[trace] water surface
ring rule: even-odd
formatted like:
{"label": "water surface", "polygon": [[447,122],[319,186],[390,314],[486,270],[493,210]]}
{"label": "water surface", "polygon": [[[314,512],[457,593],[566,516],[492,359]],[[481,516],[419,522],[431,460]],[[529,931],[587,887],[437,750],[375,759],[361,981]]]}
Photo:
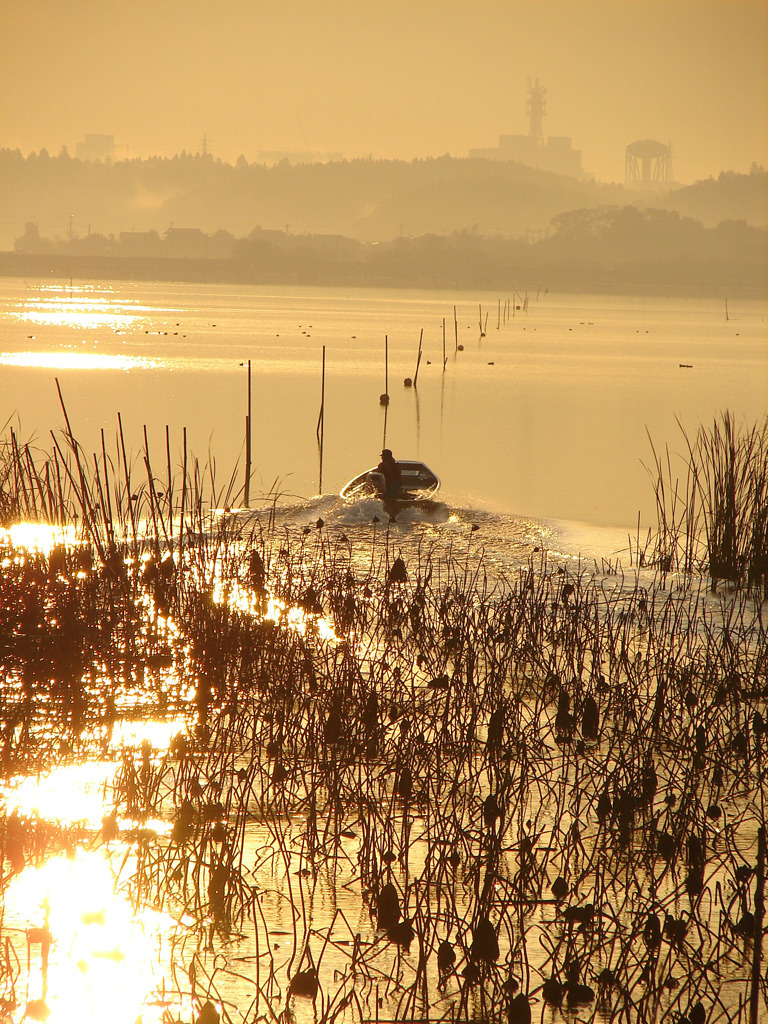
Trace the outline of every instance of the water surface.
{"label": "water surface", "polygon": [[[338,491],[347,480],[376,461],[383,441],[403,458],[421,458],[442,477],[444,498],[451,506],[633,529],[653,522],[653,493],[644,464],[651,464],[649,433],[658,449],[685,450],[678,420],[691,435],[730,408],[738,422],[755,423],[768,409],[768,335],[765,303],[731,299],[727,317],[723,300],[540,294],[531,296],[458,293],[246,287],[152,283],[46,284],[9,279],[0,282],[0,418],[14,418],[23,439],[35,434],[44,445],[49,431],[64,426],[54,379],[59,380],[76,437],[99,450],[101,429],[112,440],[120,411],[129,449],[141,449],[145,424],[158,461],[165,461],[165,426],[170,426],[172,460],[180,462],[184,427],[189,448],[201,459],[215,459],[218,482],[227,482],[239,457],[238,487],[244,470],[248,359],[252,367],[253,490],[279,489],[304,498]],[[326,354],[322,481],[317,439],[324,345]],[[415,376],[420,337],[423,343],[416,387],[404,387],[404,378]],[[386,388],[392,400],[385,411],[378,399]]]}

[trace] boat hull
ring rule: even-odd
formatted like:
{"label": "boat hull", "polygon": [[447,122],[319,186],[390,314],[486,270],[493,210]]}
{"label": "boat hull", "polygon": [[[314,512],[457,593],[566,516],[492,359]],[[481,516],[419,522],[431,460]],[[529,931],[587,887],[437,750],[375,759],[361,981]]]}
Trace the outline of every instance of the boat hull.
{"label": "boat hull", "polygon": [[[432,499],[440,486],[440,479],[425,464],[415,460],[397,460],[402,479],[402,489],[399,496],[393,501],[385,502],[389,514],[407,508],[420,508],[426,511],[434,510],[440,504]],[[344,500],[349,501],[372,497],[382,497],[383,487],[383,478],[375,466],[349,481],[341,490],[340,495]]]}

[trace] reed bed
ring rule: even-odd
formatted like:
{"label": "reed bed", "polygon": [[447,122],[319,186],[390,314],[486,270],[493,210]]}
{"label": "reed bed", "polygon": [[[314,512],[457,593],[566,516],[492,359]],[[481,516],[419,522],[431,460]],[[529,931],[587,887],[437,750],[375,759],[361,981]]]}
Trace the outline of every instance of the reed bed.
{"label": "reed bed", "polygon": [[[3,776],[32,772],[63,761],[97,756],[110,745],[110,724],[122,716],[181,715],[187,723],[166,750],[124,748],[100,842],[127,844],[118,884],[136,906],[167,910],[178,921],[169,956],[176,989],[193,999],[195,1020],[442,1021],[524,1022],[531,1020],[745,1022],[768,1014],[762,947],[765,858],[765,759],[768,644],[755,589],[719,592],[671,572],[572,571],[539,552],[513,576],[488,566],[477,537],[417,541],[381,524],[332,529],[321,521],[281,528],[273,495],[255,513],[213,512],[240,499],[233,485],[217,495],[212,477],[184,452],[174,472],[167,443],[160,479],[147,448],[132,465],[121,444],[87,458],[68,432],[43,454],[11,437],[0,450],[2,524],[31,519],[78,530],[78,540],[35,555],[7,548],[0,591],[2,622]],[[36,822],[6,813],[1,823],[8,882],[37,844]],[[51,828],[42,849],[73,841]],[[656,550],[678,551],[680,532]],[[116,834],[119,821],[136,822],[134,832]],[[8,957],[0,981],[15,976]]]}
{"label": "reed bed", "polygon": [[653,464],[651,472],[656,497],[658,528],[652,542],[653,560],[664,571],[708,574],[713,590],[720,581],[752,589],[768,598],[768,418],[760,425],[737,425],[732,413],[726,411],[708,428],[701,426],[693,439],[680,427],[686,451],[684,458],[684,481],[679,480],[668,446],[663,454],[657,451],[652,442]]}

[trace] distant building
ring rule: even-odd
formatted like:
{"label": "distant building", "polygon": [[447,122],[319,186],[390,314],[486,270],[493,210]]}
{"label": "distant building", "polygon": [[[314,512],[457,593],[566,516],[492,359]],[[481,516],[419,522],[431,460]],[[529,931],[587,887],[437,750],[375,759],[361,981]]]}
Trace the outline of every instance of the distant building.
{"label": "distant building", "polygon": [[102,162],[126,159],[128,155],[128,145],[116,145],[113,135],[86,133],[84,141],[76,143],[76,157],[81,160]]}
{"label": "distant building", "polygon": [[469,157],[514,162],[530,167],[573,177],[583,177],[581,151],[573,149],[571,137],[551,136],[545,141],[543,133],[542,122],[546,106],[546,91],[537,78],[532,85],[529,80],[527,110],[530,120],[528,135],[500,135],[498,148],[470,149]]}

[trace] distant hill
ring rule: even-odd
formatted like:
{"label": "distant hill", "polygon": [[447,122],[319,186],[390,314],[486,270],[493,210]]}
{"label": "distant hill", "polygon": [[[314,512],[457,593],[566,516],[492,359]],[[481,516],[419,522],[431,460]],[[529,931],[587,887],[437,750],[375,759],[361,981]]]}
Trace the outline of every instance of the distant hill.
{"label": "distant hill", "polygon": [[712,226],[726,219],[741,219],[754,226],[767,224],[768,188],[764,170],[750,175],[729,174],[663,195],[630,192],[622,186],[575,179],[506,162],[445,157],[411,162],[366,160],[294,165],[285,162],[272,166],[247,163],[242,157],[234,166],[204,154],[102,163],[73,159],[65,151],[53,158],[45,150],[25,157],[18,151],[0,149],[0,248],[10,249],[29,221],[37,224],[41,235],[52,238],[81,237],[92,232],[108,236],[127,231],[167,231],[169,227],[196,228],[210,234],[220,229],[241,237],[257,227],[312,234],[339,234],[362,241],[382,241],[431,233],[445,236],[462,229],[514,238],[547,231],[553,218],[569,210],[614,205],[663,206]]}
{"label": "distant hill", "polygon": [[305,165],[226,164],[206,154],[104,163],[73,159],[64,151],[53,159],[45,151],[27,156],[0,149],[0,249],[13,250],[3,261],[2,273],[19,273],[18,267],[50,267],[42,272],[62,273],[80,259],[80,273],[116,273],[255,281],[266,280],[504,287],[505,282],[587,289],[704,291],[718,287],[765,291],[768,212],[768,175],[759,167],[748,175],[730,174],[667,192],[641,191],[544,172],[509,162],[444,157],[410,162],[361,160]]}
{"label": "distant hill", "polygon": [[249,164],[242,158],[233,166],[205,154],[102,163],[73,159],[65,151],[53,158],[44,150],[25,157],[18,151],[0,149],[0,247],[8,249],[30,221],[47,237],[83,236],[91,231],[107,235],[128,231],[166,231],[170,226],[198,228],[208,233],[221,229],[242,237],[258,226],[301,233],[333,233],[368,241],[470,229],[513,237],[546,230],[552,218],[570,209],[631,202],[633,198],[623,187],[565,177],[509,163],[445,157],[411,162],[364,160],[295,165],[285,162],[272,166]]}
{"label": "distant hill", "polygon": [[692,185],[673,189],[662,202],[654,204],[698,220],[706,227],[714,227],[723,221],[742,220],[752,226],[768,227],[768,172],[760,168],[754,168],[750,174],[738,174],[734,172],[723,172],[718,177],[699,181]]}

